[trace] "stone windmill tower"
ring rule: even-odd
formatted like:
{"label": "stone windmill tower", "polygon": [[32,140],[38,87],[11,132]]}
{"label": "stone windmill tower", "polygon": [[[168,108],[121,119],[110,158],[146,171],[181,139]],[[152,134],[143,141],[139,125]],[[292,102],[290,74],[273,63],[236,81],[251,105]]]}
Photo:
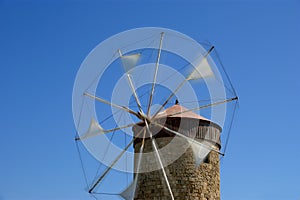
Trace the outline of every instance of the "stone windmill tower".
{"label": "stone windmill tower", "polygon": [[[180,200],[186,199],[211,200],[220,200],[220,176],[219,155],[218,151],[221,147],[220,138],[221,127],[207,119],[191,111],[183,112],[182,111],[188,110],[177,103],[158,115],[158,120],[170,129],[175,130],[189,137],[194,137],[195,140],[201,142],[205,141],[207,145],[211,147],[209,154],[204,158],[202,158],[201,164],[197,166],[197,159],[195,156],[195,149],[185,140],[178,142],[169,153],[171,154],[177,152],[179,148],[186,147],[186,151],[174,162],[169,164],[164,168],[169,178],[169,183],[175,199]],[[142,173],[138,175],[136,194],[134,199],[172,199],[169,195],[166,184],[160,180],[162,175],[160,170],[155,170]],[[174,139],[175,135],[165,130],[152,130],[157,133],[153,136],[155,139],[159,148],[162,148],[170,143]],[[155,164],[155,158],[150,156],[142,161],[141,166],[144,168],[150,167]],[[144,146],[144,154],[153,151],[150,139],[146,139]],[[136,139],[134,146],[136,154],[142,144],[142,140]],[[138,124],[133,129],[135,133],[139,132],[144,125],[145,124]]]}
{"label": "stone windmill tower", "polygon": [[[109,195],[119,196],[125,200],[159,199],[184,200],[220,200],[220,175],[219,156],[221,147],[220,134],[223,127],[226,131],[225,119],[229,110],[227,104],[237,102],[238,98],[230,80],[213,46],[205,43],[206,48],[196,41],[184,34],[169,29],[148,27],[129,30],[115,35],[99,44],[85,60],[82,65],[74,83],[73,100],[74,119],[76,123],[76,134],[75,139],[77,146],[80,141],[91,155],[98,160],[103,168],[86,165],[81,162],[89,193],[93,195],[99,195],[99,199],[105,199]],[[193,112],[201,109],[210,114],[214,122]],[[85,166],[91,166],[94,176],[88,178],[85,172]],[[166,108],[174,98],[179,99],[181,104],[177,102],[172,107]],[[229,137],[223,137],[226,145]],[[232,108],[234,113],[236,103]],[[220,72],[218,65],[222,66]]]}

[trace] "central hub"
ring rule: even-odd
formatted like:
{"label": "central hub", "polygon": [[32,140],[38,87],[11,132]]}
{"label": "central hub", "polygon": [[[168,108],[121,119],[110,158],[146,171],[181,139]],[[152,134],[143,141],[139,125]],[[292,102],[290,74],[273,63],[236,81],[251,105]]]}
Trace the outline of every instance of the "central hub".
{"label": "central hub", "polygon": [[146,120],[149,125],[151,121],[150,121],[149,117],[142,112],[140,111],[136,112],[138,113],[138,118],[145,122],[146,122]]}

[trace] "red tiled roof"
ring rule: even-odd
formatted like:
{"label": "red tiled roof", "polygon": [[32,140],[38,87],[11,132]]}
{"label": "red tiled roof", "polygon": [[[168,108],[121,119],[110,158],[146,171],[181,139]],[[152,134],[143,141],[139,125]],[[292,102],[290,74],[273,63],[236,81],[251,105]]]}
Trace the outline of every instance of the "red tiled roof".
{"label": "red tiled roof", "polygon": [[[203,117],[197,114],[192,111],[189,111],[185,112],[182,111],[190,110],[180,105],[176,104],[174,106],[170,107],[163,111],[157,114],[156,118],[171,117],[189,118],[202,119],[200,120],[210,121],[210,120]],[[183,113],[182,113],[180,112],[184,112]]]}

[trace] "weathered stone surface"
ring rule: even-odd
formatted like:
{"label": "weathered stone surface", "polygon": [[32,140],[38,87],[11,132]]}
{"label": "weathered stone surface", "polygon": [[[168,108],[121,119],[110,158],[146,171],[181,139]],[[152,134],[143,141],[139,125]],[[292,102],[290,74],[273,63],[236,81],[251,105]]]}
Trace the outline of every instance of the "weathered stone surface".
{"label": "weathered stone surface", "polygon": [[[176,151],[176,148],[184,148],[187,150],[174,162],[173,162],[164,168],[167,174],[174,197],[177,200],[220,200],[220,178],[219,157],[218,153],[211,151],[209,154],[208,163],[202,163],[197,169],[195,166],[195,159],[191,148],[187,146],[187,142],[183,140],[177,147],[172,150],[164,153],[171,153]],[[135,200],[151,200],[155,199],[160,200],[170,200],[170,195],[161,170],[157,170],[138,174],[138,185],[136,192]],[[154,154],[149,156],[144,156],[141,161],[141,168],[147,172],[147,168],[151,169],[151,167],[158,164]],[[160,149],[169,143],[174,137],[169,135],[166,137],[160,137],[155,139]],[[151,139],[145,140],[144,153],[153,152]],[[141,142],[137,142],[135,145],[135,152],[139,152],[141,146]],[[168,157],[164,154],[163,161],[164,163],[168,163]],[[135,163],[137,163],[137,159],[136,157]],[[215,148],[218,148],[217,144]]]}
{"label": "weathered stone surface", "polygon": [[[175,199],[178,200],[220,200],[220,179],[219,156],[215,151],[211,151],[208,155],[207,159],[196,168],[193,150],[187,140],[182,137],[176,137],[177,134],[158,128],[156,124],[149,124],[152,133],[148,132],[144,132],[147,138],[144,142],[144,148],[142,156],[135,154],[135,169],[140,162],[139,168],[138,181],[138,185],[136,189],[135,200],[151,200],[155,199],[160,200],[171,200],[169,191],[165,180],[163,176],[162,170],[156,170],[160,168],[157,160],[157,156],[154,152],[152,140],[148,137],[153,137],[159,150],[169,182]],[[186,116],[174,117],[178,115],[168,116],[168,111],[166,115],[157,119],[156,122],[182,134],[187,137],[194,138],[199,142],[205,142],[205,144],[213,147],[220,150],[221,144],[220,137],[221,127],[214,123],[200,116],[195,117],[195,113],[186,113]],[[136,137],[134,144],[135,153],[139,153],[144,139],[138,136],[145,125],[143,122],[132,127]],[[171,112],[174,108],[170,108]]]}

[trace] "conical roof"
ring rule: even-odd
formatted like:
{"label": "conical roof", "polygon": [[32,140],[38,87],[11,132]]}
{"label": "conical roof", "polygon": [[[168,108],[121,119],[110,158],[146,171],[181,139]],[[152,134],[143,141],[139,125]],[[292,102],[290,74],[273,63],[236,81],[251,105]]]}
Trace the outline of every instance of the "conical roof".
{"label": "conical roof", "polygon": [[171,107],[170,107],[163,111],[157,114],[156,118],[171,117],[188,118],[200,119],[201,120],[210,121],[210,120],[193,112],[194,111],[187,111],[190,110],[178,104],[176,104]]}

